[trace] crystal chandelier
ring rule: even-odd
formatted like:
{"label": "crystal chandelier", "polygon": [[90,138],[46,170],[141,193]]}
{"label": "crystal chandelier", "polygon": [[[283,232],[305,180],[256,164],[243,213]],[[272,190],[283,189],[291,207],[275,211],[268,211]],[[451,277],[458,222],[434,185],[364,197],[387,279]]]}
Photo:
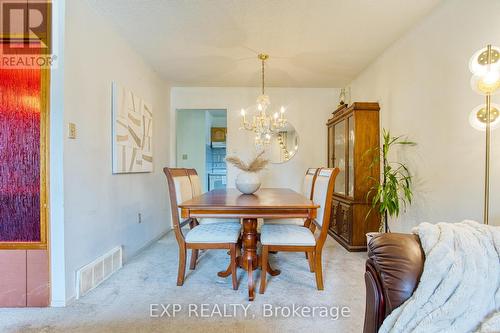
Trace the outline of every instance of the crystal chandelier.
{"label": "crystal chandelier", "polygon": [[240,129],[244,129],[255,133],[255,143],[257,147],[269,144],[273,136],[278,138],[280,131],[286,127],[287,119],[284,117],[285,109],[282,105],[280,111],[268,114],[267,110],[270,105],[270,101],[269,96],[265,94],[265,61],[270,57],[266,54],[259,54],[258,58],[261,62],[262,86],[261,84],[262,91],[261,95],[257,98],[257,114],[253,115],[252,119],[249,123],[246,118],[246,112],[244,108],[241,111],[242,120]]}

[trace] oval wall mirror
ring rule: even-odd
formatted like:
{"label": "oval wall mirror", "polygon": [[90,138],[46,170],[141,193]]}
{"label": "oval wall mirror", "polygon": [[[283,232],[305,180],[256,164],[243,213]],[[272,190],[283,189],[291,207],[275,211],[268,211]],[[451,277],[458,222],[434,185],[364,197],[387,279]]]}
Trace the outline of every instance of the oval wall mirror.
{"label": "oval wall mirror", "polygon": [[296,154],[298,150],[299,146],[299,137],[297,132],[293,125],[289,123],[287,123],[286,127],[280,131],[277,135],[273,135],[269,145],[266,145],[266,156],[272,164],[277,164],[284,163],[292,159]]}

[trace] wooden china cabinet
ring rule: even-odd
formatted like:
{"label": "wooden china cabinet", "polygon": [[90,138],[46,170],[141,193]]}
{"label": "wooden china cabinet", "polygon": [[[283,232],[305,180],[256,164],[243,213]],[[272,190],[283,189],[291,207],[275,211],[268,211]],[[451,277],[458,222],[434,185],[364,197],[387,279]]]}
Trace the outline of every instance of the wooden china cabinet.
{"label": "wooden china cabinet", "polygon": [[337,167],[341,170],[336,179],[329,233],[335,239],[349,251],[366,251],[366,233],[372,231],[378,231],[381,216],[374,210],[368,215],[371,206],[367,194],[374,183],[373,179],[380,179],[380,166],[378,162],[372,165],[373,159],[377,155],[380,142],[379,119],[379,103],[356,102],[349,106],[345,105],[339,107],[327,122],[328,134],[328,167]]}

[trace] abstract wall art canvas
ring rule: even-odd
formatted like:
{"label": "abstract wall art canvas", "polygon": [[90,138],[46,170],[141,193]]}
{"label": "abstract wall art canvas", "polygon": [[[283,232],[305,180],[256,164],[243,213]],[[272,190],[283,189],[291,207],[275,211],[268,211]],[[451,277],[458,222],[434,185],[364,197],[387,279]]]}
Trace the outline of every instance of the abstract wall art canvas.
{"label": "abstract wall art canvas", "polygon": [[113,173],[117,174],[122,173],[128,173],[153,172],[153,149],[152,145],[153,125],[153,120],[152,107],[140,97],[130,90],[114,82],[112,83],[113,142]]}

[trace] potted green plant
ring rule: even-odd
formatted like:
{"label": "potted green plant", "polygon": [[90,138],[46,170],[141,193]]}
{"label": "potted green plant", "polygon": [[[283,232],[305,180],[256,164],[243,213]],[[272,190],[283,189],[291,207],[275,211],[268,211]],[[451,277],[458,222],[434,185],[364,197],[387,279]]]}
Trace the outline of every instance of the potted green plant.
{"label": "potted green plant", "polygon": [[[388,223],[389,217],[398,217],[402,208],[406,210],[406,206],[412,203],[413,193],[413,189],[412,176],[407,165],[403,163],[389,160],[389,154],[395,146],[404,145],[416,146],[416,143],[407,140],[400,136],[392,136],[389,130],[383,129],[383,144],[381,148],[377,148],[379,153],[375,155],[370,167],[372,167],[382,159],[382,170],[381,179],[370,178],[374,185],[372,186],[367,194],[367,199],[371,201],[371,208],[368,214],[373,210],[377,210],[382,218],[380,225],[379,232],[390,232]],[[371,238],[375,233],[367,233],[367,244]]]}

